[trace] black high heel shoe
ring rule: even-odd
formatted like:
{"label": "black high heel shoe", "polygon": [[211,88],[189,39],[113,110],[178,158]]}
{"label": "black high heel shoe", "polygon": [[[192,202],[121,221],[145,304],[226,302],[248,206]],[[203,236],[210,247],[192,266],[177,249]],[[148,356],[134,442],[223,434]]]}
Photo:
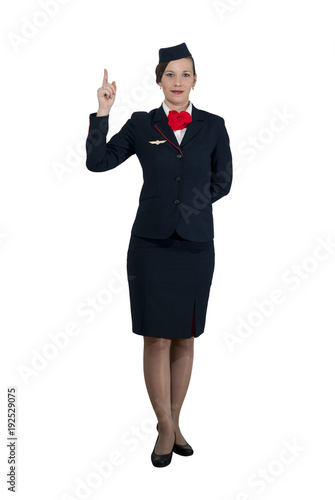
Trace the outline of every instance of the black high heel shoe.
{"label": "black high heel shoe", "polygon": [[[184,445],[179,445],[175,443],[172,451],[177,454],[181,455],[182,456],[189,456],[193,455],[194,451],[191,446],[187,443]],[[157,432],[158,430],[158,423],[157,425]]]}
{"label": "black high heel shoe", "polygon": [[[151,458],[152,464],[156,467],[163,467],[167,466],[171,463],[173,451],[173,448],[170,453],[163,455],[159,455],[153,452],[152,451]],[[158,435],[154,448],[155,449],[157,442],[159,438],[159,435]],[[175,447],[176,436],[175,434],[175,438],[174,445]],[[157,425],[157,431],[158,429],[158,423]]]}
{"label": "black high heel shoe", "polygon": [[173,450],[173,452],[178,454],[182,456],[189,456],[193,455],[194,451],[191,446],[187,443],[186,445],[178,445],[175,443]]}

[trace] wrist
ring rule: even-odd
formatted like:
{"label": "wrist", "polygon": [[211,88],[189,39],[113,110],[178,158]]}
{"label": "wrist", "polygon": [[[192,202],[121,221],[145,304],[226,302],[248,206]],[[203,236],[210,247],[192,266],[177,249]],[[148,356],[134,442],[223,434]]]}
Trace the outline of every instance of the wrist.
{"label": "wrist", "polygon": [[100,110],[99,108],[96,115],[97,117],[102,116],[108,116],[109,114],[109,110]]}

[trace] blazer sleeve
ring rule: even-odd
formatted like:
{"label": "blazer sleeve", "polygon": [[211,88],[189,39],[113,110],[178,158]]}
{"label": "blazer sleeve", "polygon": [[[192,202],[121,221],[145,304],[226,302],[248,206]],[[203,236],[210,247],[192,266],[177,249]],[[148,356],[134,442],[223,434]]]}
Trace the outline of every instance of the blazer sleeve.
{"label": "blazer sleeve", "polygon": [[231,187],[233,174],[232,167],[232,158],[229,137],[225,125],[224,119],[221,117],[218,139],[217,143],[212,153],[211,164],[211,183],[210,190],[212,202],[213,203],[229,193]]}
{"label": "blazer sleeve", "polygon": [[109,115],[105,116],[97,117],[95,112],[89,115],[90,120],[88,134],[86,141],[86,154],[87,152],[86,166],[90,171],[97,172],[103,172],[115,168],[126,160],[135,153],[135,129],[132,115],[123,126],[119,132],[112,136],[110,140],[106,144],[106,138],[109,126]]}

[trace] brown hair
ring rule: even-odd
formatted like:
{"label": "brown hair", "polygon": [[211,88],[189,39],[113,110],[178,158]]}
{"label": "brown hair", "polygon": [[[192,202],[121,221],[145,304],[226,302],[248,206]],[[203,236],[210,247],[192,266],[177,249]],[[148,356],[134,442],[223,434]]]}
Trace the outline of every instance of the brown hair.
{"label": "brown hair", "polygon": [[[160,82],[166,68],[170,61],[166,61],[168,62],[163,62],[158,64],[156,67],[155,71],[156,75],[156,82],[157,84]],[[193,74],[196,75],[195,66],[194,60],[192,56],[188,56],[187,59],[191,59],[193,66]]]}

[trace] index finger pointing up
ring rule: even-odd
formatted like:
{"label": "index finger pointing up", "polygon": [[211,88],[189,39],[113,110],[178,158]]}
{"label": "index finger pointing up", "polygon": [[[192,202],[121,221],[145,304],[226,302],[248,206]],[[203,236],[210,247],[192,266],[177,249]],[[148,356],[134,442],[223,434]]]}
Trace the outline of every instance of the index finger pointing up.
{"label": "index finger pointing up", "polygon": [[108,74],[107,69],[104,69],[104,71],[103,84],[101,85],[104,85],[108,83]]}

